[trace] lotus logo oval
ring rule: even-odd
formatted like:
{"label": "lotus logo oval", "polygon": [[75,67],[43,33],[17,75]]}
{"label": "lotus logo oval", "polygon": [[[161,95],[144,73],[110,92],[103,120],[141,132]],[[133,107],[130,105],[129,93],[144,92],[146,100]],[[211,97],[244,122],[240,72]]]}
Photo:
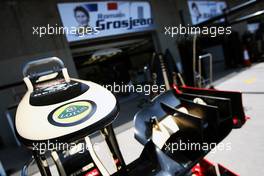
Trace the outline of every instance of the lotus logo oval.
{"label": "lotus logo oval", "polygon": [[89,106],[81,106],[77,105],[73,105],[69,107],[64,110],[58,117],[60,119],[69,118],[75,116],[84,112],[89,109]]}
{"label": "lotus logo oval", "polygon": [[85,121],[91,117],[94,113],[96,108],[96,104],[94,103],[95,102],[82,100],[83,101],[77,101],[66,104],[59,107],[54,110],[49,114],[48,119],[51,124],[58,126],[71,126],[79,124]]}

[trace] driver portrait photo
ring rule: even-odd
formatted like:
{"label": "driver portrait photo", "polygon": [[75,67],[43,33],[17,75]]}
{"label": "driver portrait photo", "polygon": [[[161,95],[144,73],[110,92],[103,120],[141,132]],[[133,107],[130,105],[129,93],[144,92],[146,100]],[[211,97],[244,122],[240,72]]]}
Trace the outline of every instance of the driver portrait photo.
{"label": "driver portrait photo", "polygon": [[74,8],[74,16],[78,24],[77,33],[78,36],[86,34],[92,31],[92,29],[89,24],[90,20],[90,16],[88,11],[83,7],[82,6],[78,6]]}

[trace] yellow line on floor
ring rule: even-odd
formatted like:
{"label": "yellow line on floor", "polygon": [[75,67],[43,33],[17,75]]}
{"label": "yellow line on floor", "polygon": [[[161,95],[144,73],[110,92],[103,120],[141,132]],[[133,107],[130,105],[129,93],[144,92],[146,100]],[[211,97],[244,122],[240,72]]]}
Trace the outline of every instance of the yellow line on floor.
{"label": "yellow line on floor", "polygon": [[244,80],[243,82],[246,84],[252,84],[256,82],[256,77],[255,76]]}

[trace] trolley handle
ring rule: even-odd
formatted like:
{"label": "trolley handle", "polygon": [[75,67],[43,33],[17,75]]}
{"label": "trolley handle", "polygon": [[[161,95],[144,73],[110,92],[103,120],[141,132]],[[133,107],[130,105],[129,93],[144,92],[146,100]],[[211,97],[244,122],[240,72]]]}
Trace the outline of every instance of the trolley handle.
{"label": "trolley handle", "polygon": [[[32,74],[29,71],[29,70],[35,67],[52,63],[56,63],[60,68],[61,69],[65,68],[64,63],[57,57],[49,57],[47,58],[36,60],[31,61],[26,64],[23,69],[23,76],[26,77],[30,75]],[[54,70],[51,71],[54,72]],[[39,74],[41,74],[40,72]]]}

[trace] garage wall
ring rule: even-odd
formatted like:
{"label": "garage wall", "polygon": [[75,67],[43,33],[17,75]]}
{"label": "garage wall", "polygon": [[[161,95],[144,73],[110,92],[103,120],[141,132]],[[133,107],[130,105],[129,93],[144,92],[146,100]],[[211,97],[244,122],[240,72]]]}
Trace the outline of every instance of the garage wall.
{"label": "garage wall", "polygon": [[179,26],[180,22],[180,17],[177,8],[179,2],[175,0],[151,0],[152,9],[154,13],[153,14],[154,20],[157,26],[156,31],[157,36],[161,51],[162,52],[163,52],[168,48],[173,56],[176,62],[176,63],[180,63],[180,57],[176,42],[177,38],[172,38],[164,34],[165,30],[164,27],[169,26]]}
{"label": "garage wall", "polygon": [[40,58],[50,56],[57,56],[63,59],[71,74],[77,76],[68,46],[66,43],[64,36],[53,35],[40,37],[36,35],[32,35],[33,31],[32,26],[43,26],[48,24],[59,24],[59,18],[56,7],[56,3],[49,0],[42,1],[26,0],[22,1],[16,0],[11,1],[0,1],[0,22],[1,26],[0,31],[0,86],[16,83],[22,80],[22,65],[28,61],[35,58]]}

